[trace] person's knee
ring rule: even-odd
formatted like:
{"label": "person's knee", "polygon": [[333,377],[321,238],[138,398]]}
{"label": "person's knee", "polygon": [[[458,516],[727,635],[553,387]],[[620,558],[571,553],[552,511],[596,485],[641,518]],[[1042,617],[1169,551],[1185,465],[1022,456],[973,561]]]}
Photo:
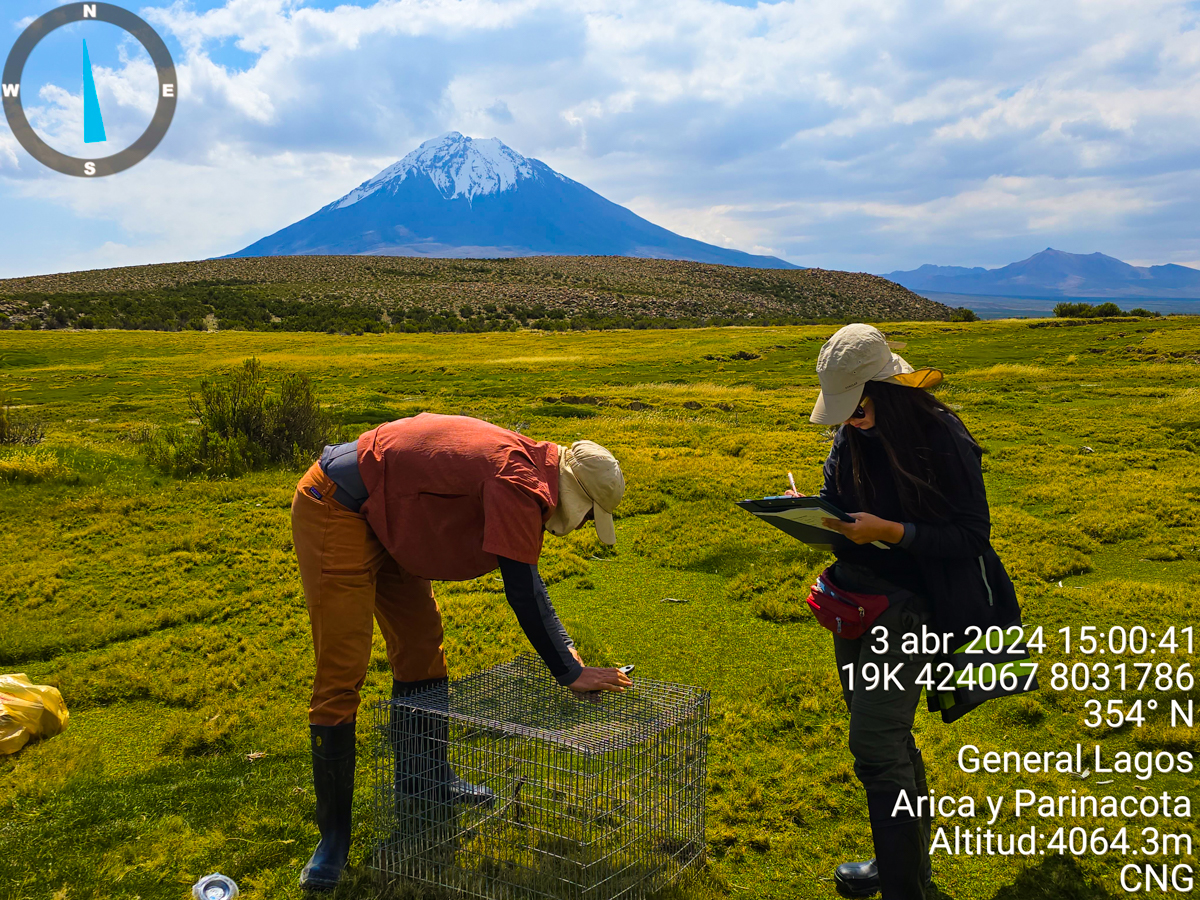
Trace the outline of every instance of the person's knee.
{"label": "person's knee", "polygon": [[359,704],[357,695],[352,698],[342,698],[342,702],[324,703],[309,710],[309,721],[310,725],[329,726],[338,726],[356,723]]}
{"label": "person's knee", "polygon": [[895,720],[884,715],[872,715],[860,709],[852,713],[849,731],[849,748],[855,760],[856,771],[864,782],[896,770],[912,771],[913,766],[909,750],[911,738],[911,729],[906,722]]}
{"label": "person's knee", "polygon": [[861,766],[869,768],[877,768],[889,764],[895,754],[888,751],[893,749],[888,742],[881,741],[878,735],[863,729],[857,729],[851,728],[849,736],[849,748],[856,762],[856,767]]}

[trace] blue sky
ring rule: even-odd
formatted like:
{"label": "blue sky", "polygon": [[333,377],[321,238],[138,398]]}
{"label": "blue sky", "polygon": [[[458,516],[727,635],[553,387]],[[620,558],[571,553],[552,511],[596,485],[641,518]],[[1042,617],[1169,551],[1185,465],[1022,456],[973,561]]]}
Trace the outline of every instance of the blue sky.
{"label": "blue sky", "polygon": [[[801,0],[770,3],[665,0],[178,0],[168,4],[126,4],[156,26],[176,58],[181,96],[171,132],[151,157],[129,171],[93,182],[57,175],[32,161],[0,120],[0,210],[8,227],[0,251],[0,276],[207,257],[232,251],[317,210],[429,138],[450,130],[499,139],[660,224],[699,239],[827,268],[885,272],[922,263],[999,266],[1050,246],[1074,252],[1102,251],[1138,264],[1200,262],[1200,3],[1110,0]],[[82,153],[81,41],[87,38],[112,153],[141,131],[152,112],[154,76],[144,51],[113,28],[91,25],[60,29],[35,50],[23,79],[22,97],[39,133],[63,152]],[[25,25],[61,1],[6,0],[0,12],[0,52],[5,53]]]}

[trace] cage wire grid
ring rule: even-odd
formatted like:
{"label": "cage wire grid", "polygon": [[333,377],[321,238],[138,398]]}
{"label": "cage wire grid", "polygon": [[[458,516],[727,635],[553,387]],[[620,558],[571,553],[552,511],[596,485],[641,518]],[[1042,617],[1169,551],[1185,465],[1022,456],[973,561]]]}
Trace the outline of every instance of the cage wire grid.
{"label": "cage wire grid", "polygon": [[[624,693],[607,692],[584,698],[557,684],[537,657],[525,655],[462,679],[373,705],[375,851],[371,863],[385,880],[405,880],[431,886],[447,894],[498,900],[541,898],[560,900],[631,900],[669,884],[704,858],[709,693],[695,688],[638,678]],[[455,777],[493,792],[485,803],[462,802],[452,787]]]}

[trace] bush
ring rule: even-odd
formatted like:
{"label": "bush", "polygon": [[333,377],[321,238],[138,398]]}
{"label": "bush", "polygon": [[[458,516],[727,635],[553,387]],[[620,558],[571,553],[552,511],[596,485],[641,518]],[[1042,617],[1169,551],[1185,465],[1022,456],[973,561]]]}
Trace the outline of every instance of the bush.
{"label": "bush", "polygon": [[952,310],[949,321],[954,322],[974,322],[979,320],[979,316],[972,310],[966,307],[959,307]]}
{"label": "bush", "polygon": [[173,426],[147,436],[145,441],[147,461],[165,474],[180,476],[195,474],[232,477],[273,464],[288,464],[298,468],[313,457],[334,435],[332,420],[314,397],[308,377],[296,374],[282,376],[277,397],[268,395],[268,380],[258,359],[248,359],[241,370],[221,381],[203,381],[198,394],[188,394],[189,410],[200,425],[192,431]]}
{"label": "bush", "polygon": [[44,437],[44,422],[40,417],[22,410],[14,410],[7,400],[0,402],[0,444],[16,444],[30,446],[40,443]]}
{"label": "bush", "polygon": [[1072,303],[1063,302],[1055,305],[1053,312],[1056,317],[1072,318],[1114,317],[1127,315],[1150,316],[1158,315],[1139,308],[1127,313],[1122,310],[1114,302],[1106,302],[1095,306],[1085,302]]}
{"label": "bush", "polygon": [[1053,310],[1055,317],[1068,318],[1086,318],[1093,316],[1093,308],[1091,304],[1085,303],[1073,303],[1061,302],[1054,306]]}

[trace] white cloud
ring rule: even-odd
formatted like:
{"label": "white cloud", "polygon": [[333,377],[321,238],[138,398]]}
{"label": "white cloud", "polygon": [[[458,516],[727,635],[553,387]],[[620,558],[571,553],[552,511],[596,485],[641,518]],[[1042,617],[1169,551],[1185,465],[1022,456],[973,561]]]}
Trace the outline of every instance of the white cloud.
{"label": "white cloud", "polygon": [[0,132],[0,173],[10,168],[15,169],[19,168],[20,163],[18,157],[19,145],[15,138],[9,133]]}
{"label": "white cloud", "polygon": [[[1200,257],[1195,217],[1200,120],[1200,11],[1182,0],[1005,0],[796,0],[746,7],[705,0],[386,0],[316,10],[300,0],[235,0],[201,13],[182,1],[141,13],[182,45],[179,110],[171,133],[150,160],[101,186],[38,171],[0,128],[0,177],[13,189],[84,220],[95,217],[95,259],[118,252],[169,260],[228,252],[319,208],[435,134],[451,129],[501,139],[666,227],[725,246],[781,255],[809,265],[886,270],[928,261],[1001,264],[1047,245],[1164,261]],[[98,87],[133,112],[140,97],[132,61],[125,70],[98,74]],[[77,134],[72,97],[46,101],[44,127]],[[219,62],[226,45],[250,55],[241,70]],[[125,233],[118,249],[102,250],[113,222]],[[0,271],[20,264],[0,257]]]}

